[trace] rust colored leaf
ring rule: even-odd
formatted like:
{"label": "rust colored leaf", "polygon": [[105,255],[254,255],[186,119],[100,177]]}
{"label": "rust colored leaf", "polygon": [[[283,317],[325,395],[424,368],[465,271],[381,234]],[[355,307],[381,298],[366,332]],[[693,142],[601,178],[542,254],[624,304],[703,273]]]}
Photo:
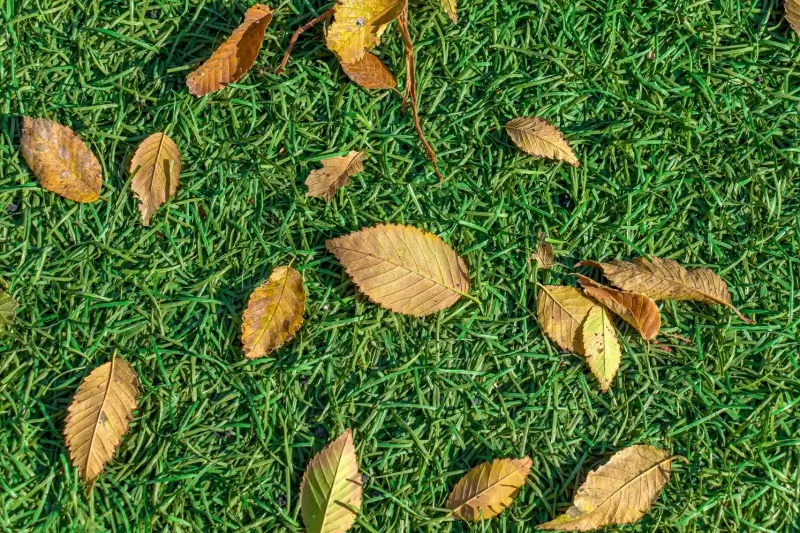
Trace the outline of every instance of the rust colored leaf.
{"label": "rust colored leaf", "polygon": [[175,194],[178,186],[181,169],[181,154],[175,142],[163,133],[155,133],[143,140],[138,147],[130,162],[130,172],[134,177],[131,183],[131,187],[140,202],[139,208],[142,215],[143,225],[148,226],[153,215],[157,209]]}
{"label": "rust colored leaf", "polygon": [[561,160],[575,167],[579,167],[580,163],[570,146],[559,129],[547,121],[537,117],[520,117],[512,120],[506,125],[506,129],[513,142],[521,149],[527,153],[537,157]]}
{"label": "rust colored leaf", "polygon": [[521,459],[497,459],[490,463],[486,462],[472,469],[459,481],[449,496],[446,506],[451,510],[454,517],[469,521],[474,521],[491,518],[501,513],[512,504],[529,474],[532,463],[528,456]]}
{"label": "rust colored leaf", "polygon": [[596,300],[628,323],[640,333],[645,340],[652,340],[658,335],[661,324],[661,318],[657,304],[649,297],[641,293],[636,292],[620,291],[598,283],[591,279],[581,275],[576,275],[585,293]]}
{"label": "rust colored leaf", "polygon": [[322,197],[328,203],[338,189],[348,184],[351,176],[363,170],[363,161],[365,154],[361,152],[351,151],[346,156],[329,158],[322,160],[323,168],[312,171],[307,178],[305,183],[308,189],[307,195],[313,197]]}
{"label": "rust colored leaf", "polygon": [[353,63],[341,63],[342,69],[351,80],[363,88],[368,89],[391,89],[396,87],[397,83],[394,74],[372,52],[367,52],[362,59]]}

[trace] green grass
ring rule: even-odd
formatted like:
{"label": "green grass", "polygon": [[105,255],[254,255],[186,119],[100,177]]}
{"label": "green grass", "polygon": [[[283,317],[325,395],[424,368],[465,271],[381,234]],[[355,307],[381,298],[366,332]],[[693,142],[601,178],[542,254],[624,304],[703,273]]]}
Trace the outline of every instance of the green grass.
{"label": "green grass", "polygon": [[[255,68],[235,86],[198,100],[185,90],[185,77],[239,24],[247,2],[179,0],[6,0],[0,3],[0,274],[21,306],[16,324],[0,342],[0,531],[302,531],[298,502],[300,480],[308,459],[348,426],[354,429],[361,469],[369,476],[357,532],[528,532],[566,507],[578,482],[616,449],[644,442],[687,456],[648,515],[637,524],[608,531],[799,531],[800,502],[800,197],[800,40],[784,22],[778,0],[645,0],[463,1],[460,24],[452,25],[435,1],[411,4],[424,125],[447,179],[440,187],[395,93],[363,91],[347,81],[315,29],[302,37],[284,77],[272,75],[293,30],[329,5],[291,0],[278,5]],[[709,265],[727,280],[736,305],[759,323],[747,326],[725,308],[665,301],[662,343],[648,345],[621,325],[624,363],[611,392],[602,395],[579,356],[561,353],[541,333],[535,318],[536,283],[570,283],[576,260],[623,258],[659,254],[692,266]],[[408,223],[438,233],[466,259],[479,305],[464,298],[448,311],[421,320],[389,313],[358,296],[323,241],[376,222]],[[82,379],[116,350],[132,364],[141,379],[142,396],[129,433],[89,498],[70,464],[61,434],[67,405]],[[41,189],[19,153],[20,114],[49,118],[73,127],[96,153],[105,171],[104,199],[79,206]],[[240,316],[249,294],[277,266],[291,262],[303,273],[308,295],[306,322],[295,340],[271,358],[245,361],[239,340]],[[435,522],[457,478],[484,459],[527,454],[534,460],[531,476],[512,508],[483,526]],[[127,160],[143,137],[166,129],[183,150],[184,168],[177,197],[144,229],[128,183]],[[523,113],[549,118],[563,129],[584,164],[578,169],[525,156],[512,146],[501,126]],[[328,205],[305,196],[303,181],[321,158],[353,149],[369,152],[366,169]],[[541,230],[554,242],[561,266],[543,273],[526,261]],[[403,43],[393,26],[379,53],[403,80]]]}

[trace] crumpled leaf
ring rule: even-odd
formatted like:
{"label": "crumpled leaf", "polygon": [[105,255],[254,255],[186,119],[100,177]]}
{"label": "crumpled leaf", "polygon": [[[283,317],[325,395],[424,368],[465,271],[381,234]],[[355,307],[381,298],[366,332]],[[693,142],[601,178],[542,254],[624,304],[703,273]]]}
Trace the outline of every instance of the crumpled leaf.
{"label": "crumpled leaf", "polygon": [[327,203],[331,200],[338,189],[348,184],[352,175],[363,171],[363,160],[365,156],[364,152],[352,151],[345,156],[328,158],[321,161],[323,168],[311,171],[305,183],[308,189],[307,195],[311,197],[323,197]]}
{"label": "crumpled leaf", "polygon": [[566,513],[547,523],[537,526],[539,529],[552,530],[588,531],[609,525],[633,523],[642,518],[657,499],[670,477],[671,463],[678,456],[670,456],[666,451],[647,445],[633,445],[614,454],[607,463],[589,474],[584,482],[575,494],[573,503]]}
{"label": "crumpled leaf", "polygon": [[531,155],[538,157],[554,159],[563,161],[575,167],[579,167],[580,163],[570,146],[559,129],[546,120],[536,117],[520,117],[512,120],[506,125],[506,129],[513,142],[522,150]]}
{"label": "crumpled leaf", "polygon": [[181,154],[175,142],[164,133],[155,133],[143,140],[138,147],[130,162],[130,172],[134,177],[131,183],[131,187],[140,202],[139,208],[142,215],[143,225],[148,226],[153,215],[159,207],[174,195],[178,187],[181,170]]}
{"label": "crumpled leaf", "polygon": [[784,4],[785,10],[785,17],[793,29],[800,35],[800,0],[785,0]]}
{"label": "crumpled leaf", "polygon": [[452,516],[463,520],[472,521],[491,518],[499,514],[509,507],[519,492],[529,474],[532,463],[530,458],[526,456],[522,459],[497,459],[490,463],[485,462],[469,471],[457,484],[449,496],[446,506],[452,511]]}
{"label": "crumpled leaf", "polygon": [[127,433],[133,412],[136,407],[139,394],[137,376],[129,364],[121,358],[115,357],[111,361],[96,368],[82,382],[69,407],[64,434],[71,461],[77,468],[82,479],[91,487],[107,462],[111,460],[123,436]]}
{"label": "crumpled leaf", "polygon": [[583,350],[583,354],[592,373],[598,381],[603,392],[607,392],[619,369],[622,355],[611,315],[605,307],[595,306],[590,310],[581,327],[581,334]]}
{"label": "crumpled leaf", "polygon": [[292,338],[302,324],[306,298],[301,273],[289,266],[282,266],[273,270],[266,282],[254,290],[250,296],[247,307],[243,313],[242,334],[243,350],[246,357],[250,359],[260,358],[275,350]]}
{"label": "crumpled leaf", "polygon": [[326,242],[327,249],[335,254],[361,292],[378,305],[393,311],[415,316],[427,315],[449,307],[469,292],[470,284],[467,268],[463,260],[437,236],[411,226],[379,224]]}
{"label": "crumpled leaf", "polygon": [[563,349],[579,354],[584,355],[581,327],[592,308],[597,305],[594,301],[584,295],[581,291],[574,287],[562,286],[540,286],[537,308],[537,317],[543,331]]}
{"label": "crumpled leaf", "polygon": [[367,51],[379,43],[379,32],[381,28],[398,17],[404,8],[406,0],[336,0],[334,21],[328,29],[326,37],[326,46],[335,53],[341,63],[354,63],[361,60]]}
{"label": "crumpled leaf", "polygon": [[346,75],[354,82],[363,88],[368,89],[390,89],[395,88],[397,84],[395,76],[387,66],[381,62],[379,58],[370,52],[366,52],[362,59],[353,63],[341,63],[342,68]]}
{"label": "crumpled leaf", "polygon": [[190,93],[199,97],[218,90],[229,84],[237,81],[242,78],[254,63],[258,55],[266,29],[272,18],[272,11],[268,6],[261,4],[255,4],[247,10],[242,24],[238,26],[227,40],[212,54],[210,58],[188,76],[186,83]]}
{"label": "crumpled leaf", "polygon": [[453,23],[458,23],[457,6],[457,0],[442,0],[443,7]]}
{"label": "crumpled leaf", "polygon": [[529,259],[529,261],[536,261],[540,270],[547,270],[554,264],[554,253],[553,246],[549,243],[546,240],[544,232],[539,232],[537,247],[536,249]]}
{"label": "crumpled leaf", "polygon": [[362,496],[361,476],[358,470],[357,458],[350,428],[345,433],[315,456],[309,463],[303,477],[300,491],[301,513],[307,533],[342,533],[348,530],[355,521],[356,515],[350,508],[360,509]]}
{"label": "crumpled leaf", "polygon": [[620,291],[598,283],[591,279],[580,275],[576,275],[585,293],[593,298],[627,322],[640,333],[645,340],[652,340],[658,335],[662,321],[657,304],[646,295],[636,292]]}
{"label": "crumpled leaf", "polygon": [[0,290],[0,333],[1,335],[5,327],[13,323],[16,317],[16,312],[19,307],[18,302],[7,292],[1,289]]}
{"label": "crumpled leaf", "polygon": [[76,133],[67,127],[48,120],[23,117],[23,124],[20,148],[24,158],[43,187],[68,199],[78,202],[93,202],[99,199],[102,186],[102,169],[96,157]]}

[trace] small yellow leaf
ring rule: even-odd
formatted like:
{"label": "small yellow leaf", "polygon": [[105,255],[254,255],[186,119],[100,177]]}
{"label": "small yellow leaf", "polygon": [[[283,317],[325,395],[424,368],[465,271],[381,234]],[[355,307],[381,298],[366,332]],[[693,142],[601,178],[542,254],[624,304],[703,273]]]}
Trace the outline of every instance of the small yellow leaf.
{"label": "small yellow leaf", "polygon": [[143,140],[138,147],[130,162],[130,172],[134,177],[131,183],[131,187],[140,202],[139,208],[142,215],[143,225],[148,226],[153,215],[157,209],[175,194],[178,186],[181,169],[181,154],[175,142],[163,133],[155,133]]}
{"label": "small yellow leaf", "polygon": [[564,138],[560,130],[544,119],[533,117],[522,117],[511,120],[506,126],[507,132],[515,144],[526,153],[538,157],[554,159],[563,161],[575,167],[579,167],[580,163],[569,144]]}
{"label": "small yellow leaf", "polygon": [[621,351],[612,320],[611,316],[606,308],[601,306],[594,306],[589,312],[581,327],[583,353],[592,373],[597,379],[603,392],[607,392],[613,379],[617,373],[621,362]]}
{"label": "small yellow leaf", "polygon": [[554,261],[554,251],[552,245],[546,241],[544,232],[539,233],[537,248],[529,259],[529,261],[536,261],[540,270],[547,270],[552,266]]}
{"label": "small yellow leaf", "polygon": [[651,340],[657,336],[661,325],[661,317],[656,303],[646,295],[636,292],[619,291],[598,283],[584,276],[578,275],[578,279],[585,293],[599,302],[627,322],[639,332],[645,340]]}
{"label": "small yellow leaf", "polygon": [[336,54],[341,63],[353,63],[361,60],[367,51],[378,44],[380,28],[400,16],[407,0],[336,0],[334,21],[328,29],[326,37],[326,44],[329,49]]}
{"label": "small yellow leaf", "polygon": [[442,0],[443,5],[446,12],[454,24],[458,22],[457,7],[457,0]]}
{"label": "small yellow leaf", "polygon": [[293,336],[302,324],[306,298],[301,274],[290,266],[283,266],[275,269],[270,275],[267,281],[253,291],[243,314],[242,335],[243,349],[246,357],[250,359],[260,358],[278,348]]}
{"label": "small yellow leaf", "polygon": [[315,456],[309,463],[303,477],[300,493],[301,513],[307,533],[342,533],[348,530],[355,521],[356,515],[350,508],[360,509],[362,496],[361,476],[358,470],[357,458],[350,428],[345,433]]}
{"label": "small yellow leaf", "polygon": [[363,161],[365,154],[361,152],[351,151],[345,156],[328,158],[321,161],[324,168],[311,171],[305,183],[308,189],[307,195],[311,197],[323,197],[327,203],[331,200],[338,189],[348,184],[352,175],[363,171]]}
{"label": "small yellow leaf", "polygon": [[24,158],[44,188],[76,202],[93,202],[99,199],[102,186],[102,169],[94,154],[72,130],[62,125],[46,120],[23,117],[23,127],[20,148]]}
{"label": "small yellow leaf", "polygon": [[452,511],[452,516],[463,520],[472,521],[491,518],[499,514],[509,507],[519,492],[529,474],[532,463],[528,456],[521,459],[497,459],[491,463],[485,462],[469,471],[457,484],[449,496],[446,506]]}
{"label": "small yellow leaf", "polygon": [[592,308],[596,306],[595,302],[588,298],[575,287],[561,286],[540,286],[537,308],[537,317],[543,331],[563,349],[583,355],[583,346],[580,328]]}
{"label": "small yellow leaf", "polygon": [[0,290],[0,333],[2,333],[6,326],[12,323],[16,317],[16,312],[19,307],[19,305],[15,299],[7,292],[1,289]]}
{"label": "small yellow leaf", "polygon": [[353,63],[341,63],[342,69],[351,80],[363,88],[368,89],[391,89],[396,87],[396,79],[392,72],[372,52],[367,52],[362,59]]}
{"label": "small yellow leaf", "polygon": [[785,0],[784,6],[785,8],[785,17],[793,29],[800,35],[800,0]]}

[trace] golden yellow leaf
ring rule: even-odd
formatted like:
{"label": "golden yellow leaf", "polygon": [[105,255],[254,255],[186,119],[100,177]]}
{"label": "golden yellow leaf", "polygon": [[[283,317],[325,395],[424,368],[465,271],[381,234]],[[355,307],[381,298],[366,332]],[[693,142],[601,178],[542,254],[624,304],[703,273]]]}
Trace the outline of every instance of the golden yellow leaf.
{"label": "golden yellow leaf", "polygon": [[122,359],[115,357],[110,361],[93,370],[83,381],[69,406],[64,434],[72,464],[76,466],[82,479],[91,487],[107,462],[111,460],[123,436],[127,433],[133,412],[136,407],[139,394],[137,376],[129,364]]}
{"label": "golden yellow leaf", "polygon": [[363,161],[365,154],[361,152],[351,151],[345,156],[328,158],[321,161],[323,168],[312,171],[307,178],[305,183],[308,189],[307,195],[311,197],[323,197],[327,203],[331,200],[338,189],[348,184],[351,176],[363,170]]}
{"label": "golden yellow leaf", "polygon": [[785,17],[793,29],[800,35],[800,0],[785,0],[784,4],[785,10]]}
{"label": "golden yellow leaf", "polygon": [[645,340],[651,340],[657,336],[661,325],[661,317],[656,303],[649,297],[641,293],[636,292],[620,291],[598,283],[584,276],[576,275],[585,293],[593,298],[627,322],[639,332]]}
{"label": "golden yellow leaf", "polygon": [[212,54],[210,58],[188,76],[186,83],[190,93],[199,97],[219,89],[242,78],[254,63],[259,52],[265,31],[272,18],[272,11],[268,6],[261,4],[255,4],[247,10],[242,24],[238,26],[227,40]]}
{"label": "golden yellow leaf", "polygon": [[603,392],[607,392],[613,379],[617,373],[621,362],[621,351],[611,316],[607,309],[601,306],[593,306],[581,326],[581,334],[583,350],[583,354],[592,373],[597,379]]}
{"label": "golden yellow leaf", "polygon": [[361,476],[358,470],[357,458],[350,428],[345,433],[315,456],[309,463],[303,477],[300,493],[301,511],[302,519],[308,533],[342,533],[348,530],[355,521],[356,515],[350,508],[360,509],[362,496]]}
{"label": "golden yellow leaf", "polygon": [[379,32],[381,28],[399,16],[403,9],[407,0],[336,0],[334,21],[328,29],[326,37],[326,44],[329,49],[336,54],[341,63],[353,63],[361,60],[367,51],[377,45],[379,41]]}
{"label": "golden yellow leaf", "polygon": [[131,183],[131,187],[140,202],[139,208],[142,215],[143,225],[148,226],[152,216],[158,208],[174,195],[178,186],[181,169],[181,154],[175,142],[163,133],[155,133],[143,140],[138,147],[130,162],[130,172],[134,177]]}
{"label": "golden yellow leaf", "polygon": [[442,0],[443,6],[446,12],[454,24],[458,22],[457,7],[457,0]]}
{"label": "golden yellow leaf", "polygon": [[588,531],[615,524],[630,524],[642,518],[657,499],[670,477],[671,462],[678,457],[668,455],[666,451],[647,445],[633,445],[614,454],[607,463],[589,474],[584,482],[575,494],[573,503],[566,513],[547,523],[537,526],[539,529],[554,530]]}
{"label": "golden yellow leaf", "polygon": [[396,78],[388,67],[382,63],[379,58],[370,52],[366,52],[362,59],[353,63],[341,63],[342,69],[351,80],[363,88],[368,89],[391,89],[396,87]]}
{"label": "golden yellow leaf", "polygon": [[524,484],[529,473],[532,463],[528,456],[521,459],[497,459],[490,463],[485,462],[469,471],[457,484],[449,496],[446,505],[452,512],[452,516],[463,520],[472,521],[491,518],[499,514],[509,507]]}
{"label": "golden yellow leaf", "polygon": [[451,306],[461,297],[468,294],[470,283],[467,268],[463,260],[437,236],[410,226],[380,224],[326,242],[327,249],[336,255],[360,290],[377,304],[393,311],[416,316],[431,314]]}
{"label": "golden yellow leaf", "polygon": [[24,116],[20,148],[24,158],[44,188],[76,202],[93,202],[99,199],[102,186],[102,168],[92,152],[72,130],[62,125],[43,119],[34,119]]}
{"label": "golden yellow leaf", "polygon": [[533,117],[520,117],[512,120],[505,126],[508,134],[516,145],[527,153],[538,157],[554,159],[563,161],[575,167],[579,167],[580,163],[570,146],[559,129],[544,119]]}
{"label": "golden yellow leaf", "polygon": [[245,356],[250,359],[260,358],[281,346],[294,335],[302,324],[306,298],[301,274],[290,266],[282,266],[273,270],[267,281],[253,291],[243,314],[242,335],[243,348]]}
{"label": "golden yellow leaf", "polygon": [[529,261],[536,261],[539,269],[546,270],[550,268],[554,261],[554,251],[552,245],[546,241],[544,232],[540,232],[538,238],[537,248],[529,259]]}
{"label": "golden yellow leaf", "polygon": [[581,291],[574,287],[562,286],[540,286],[537,308],[537,317],[543,331],[563,349],[583,355],[583,346],[580,328],[592,308],[596,306],[595,302],[584,295]]}

